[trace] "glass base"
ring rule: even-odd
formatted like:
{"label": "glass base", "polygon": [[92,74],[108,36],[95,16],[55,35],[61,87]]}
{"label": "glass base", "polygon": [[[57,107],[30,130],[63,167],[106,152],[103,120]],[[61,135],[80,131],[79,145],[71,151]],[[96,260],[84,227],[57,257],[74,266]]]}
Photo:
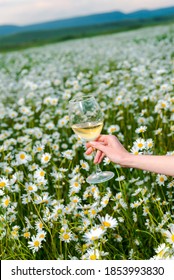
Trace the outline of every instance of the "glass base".
{"label": "glass base", "polygon": [[113,178],[114,177],[114,173],[110,171],[100,171],[102,172],[97,172],[90,175],[86,180],[88,183],[93,184],[101,183],[109,180]]}

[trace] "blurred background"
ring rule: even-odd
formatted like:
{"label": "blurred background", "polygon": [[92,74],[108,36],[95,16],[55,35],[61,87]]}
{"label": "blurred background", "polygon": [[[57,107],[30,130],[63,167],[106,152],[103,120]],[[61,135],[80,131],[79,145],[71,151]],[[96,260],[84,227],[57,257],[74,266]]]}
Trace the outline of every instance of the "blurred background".
{"label": "blurred background", "polygon": [[78,38],[89,37],[97,35],[113,33],[133,29],[137,29],[144,26],[149,26],[163,24],[168,24],[174,21],[174,0],[158,0],[154,1],[150,0],[143,1],[135,0],[123,0],[119,1],[113,0],[83,0],[79,1],[75,0],[20,0],[0,0],[0,51],[5,50],[22,48]]}

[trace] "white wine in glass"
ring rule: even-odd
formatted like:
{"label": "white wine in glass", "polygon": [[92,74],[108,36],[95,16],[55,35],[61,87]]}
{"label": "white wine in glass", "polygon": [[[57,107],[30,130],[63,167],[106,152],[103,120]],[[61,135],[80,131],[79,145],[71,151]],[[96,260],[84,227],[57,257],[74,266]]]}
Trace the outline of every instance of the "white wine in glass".
{"label": "white wine in glass", "polygon": [[[69,118],[71,126],[73,130],[80,138],[86,140],[84,141],[89,141],[96,140],[102,131],[104,118],[103,119],[103,114],[95,98],[91,95],[78,95],[78,96],[74,98],[69,101]],[[101,170],[98,165],[97,170],[97,171],[89,176],[86,181],[91,184],[94,184],[104,182],[109,180],[114,177],[114,173],[109,171],[101,171]]]}
{"label": "white wine in glass", "polygon": [[99,136],[101,131],[103,127],[103,121],[100,121],[96,122],[89,122],[81,124],[77,124],[73,125],[72,126],[73,131],[81,138],[85,139],[86,141],[90,141],[94,140]]}

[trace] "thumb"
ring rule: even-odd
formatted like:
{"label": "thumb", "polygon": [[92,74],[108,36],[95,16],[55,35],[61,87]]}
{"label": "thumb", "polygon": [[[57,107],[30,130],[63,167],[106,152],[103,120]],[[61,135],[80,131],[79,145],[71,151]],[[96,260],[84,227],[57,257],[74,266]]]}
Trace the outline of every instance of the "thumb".
{"label": "thumb", "polygon": [[103,144],[99,142],[92,141],[88,142],[90,143],[92,147],[101,151],[105,153],[106,153],[106,151],[107,147]]}

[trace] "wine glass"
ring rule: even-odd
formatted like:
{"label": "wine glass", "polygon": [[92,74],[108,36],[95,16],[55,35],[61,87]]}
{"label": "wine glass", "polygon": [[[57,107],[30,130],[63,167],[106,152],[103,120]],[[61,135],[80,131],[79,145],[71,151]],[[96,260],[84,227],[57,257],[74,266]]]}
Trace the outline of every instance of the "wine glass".
{"label": "wine glass", "polygon": [[[69,118],[72,130],[82,139],[86,141],[91,141],[97,139],[101,132],[103,127],[104,117],[103,119],[103,114],[101,110],[99,105],[94,96],[90,95],[77,95],[77,96],[69,101]],[[100,167],[98,165],[97,168],[96,172],[90,175],[86,180],[88,183],[93,184],[104,182],[109,180],[114,177],[114,173],[109,171],[101,171]]]}

